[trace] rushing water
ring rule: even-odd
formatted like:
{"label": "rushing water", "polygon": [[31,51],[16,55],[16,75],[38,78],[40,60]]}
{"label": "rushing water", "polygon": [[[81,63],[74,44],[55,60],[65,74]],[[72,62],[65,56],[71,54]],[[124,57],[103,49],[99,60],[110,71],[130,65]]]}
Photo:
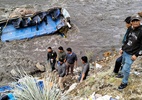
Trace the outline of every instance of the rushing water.
{"label": "rushing water", "polygon": [[[0,9],[1,17],[6,17],[11,10],[19,6],[31,6],[39,10],[45,10],[50,7],[54,6],[58,6],[65,7],[69,12],[71,16],[71,21],[74,26],[68,33],[68,37],[67,38],[63,38],[58,35],[56,35],[44,36],[32,39],[28,41],[15,41],[7,43],[0,43],[0,71],[1,75],[6,71],[8,72],[13,68],[16,66],[24,66],[28,67],[36,63],[37,62],[45,62],[46,60],[46,49],[48,46],[52,46],[57,51],[57,47],[61,45],[65,48],[70,47],[72,47],[74,52],[78,54],[80,58],[80,56],[86,54],[83,52],[87,51],[88,52],[93,51],[95,57],[97,56],[101,56],[103,51],[111,50],[112,47],[119,48],[121,47],[121,43],[122,37],[124,34],[126,30],[124,20],[127,16],[134,14],[142,10],[141,0],[0,0]],[[0,80],[3,81],[3,79]]]}

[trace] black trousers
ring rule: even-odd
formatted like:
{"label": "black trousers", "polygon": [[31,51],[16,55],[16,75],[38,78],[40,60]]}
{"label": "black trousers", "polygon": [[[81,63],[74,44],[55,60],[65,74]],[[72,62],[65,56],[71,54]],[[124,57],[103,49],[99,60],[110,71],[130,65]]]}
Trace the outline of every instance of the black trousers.
{"label": "black trousers", "polygon": [[56,60],[54,59],[52,62],[50,59],[50,63],[51,71],[54,71],[55,69]]}
{"label": "black trousers", "polygon": [[122,65],[121,67],[122,63],[122,56],[121,56],[118,58],[117,59],[115,63],[115,66],[113,71],[114,73],[118,73],[121,68],[122,71]]}

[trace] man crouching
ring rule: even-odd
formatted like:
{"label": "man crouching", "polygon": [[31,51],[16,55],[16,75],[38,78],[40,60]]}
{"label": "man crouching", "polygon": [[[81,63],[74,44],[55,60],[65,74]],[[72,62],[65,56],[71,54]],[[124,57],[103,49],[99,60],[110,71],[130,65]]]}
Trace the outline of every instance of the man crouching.
{"label": "man crouching", "polygon": [[63,90],[64,92],[63,79],[66,73],[66,66],[64,62],[64,59],[60,58],[57,65],[58,72],[59,78],[58,84],[62,92]]}
{"label": "man crouching", "polygon": [[79,78],[79,82],[81,82],[86,79],[87,75],[88,77],[89,67],[88,58],[85,56],[84,55],[81,59],[83,66],[82,67],[82,71]]}

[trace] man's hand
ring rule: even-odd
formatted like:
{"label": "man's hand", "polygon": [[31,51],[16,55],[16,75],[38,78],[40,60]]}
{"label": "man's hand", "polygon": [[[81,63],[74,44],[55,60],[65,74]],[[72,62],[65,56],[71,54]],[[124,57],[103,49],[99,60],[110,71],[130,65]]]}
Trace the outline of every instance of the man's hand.
{"label": "man's hand", "polygon": [[134,62],[137,58],[134,54],[131,58]]}
{"label": "man's hand", "polygon": [[82,75],[80,82],[83,82],[83,80],[85,76],[85,74],[83,72]]}
{"label": "man's hand", "polygon": [[77,65],[74,65],[74,68],[77,68]]}
{"label": "man's hand", "polygon": [[82,80],[81,78],[80,83],[84,81]]}
{"label": "man's hand", "polygon": [[122,55],[123,51],[124,50],[120,50],[119,53],[120,54]]}
{"label": "man's hand", "polygon": [[77,67],[77,61],[75,61],[74,66],[76,69]]}

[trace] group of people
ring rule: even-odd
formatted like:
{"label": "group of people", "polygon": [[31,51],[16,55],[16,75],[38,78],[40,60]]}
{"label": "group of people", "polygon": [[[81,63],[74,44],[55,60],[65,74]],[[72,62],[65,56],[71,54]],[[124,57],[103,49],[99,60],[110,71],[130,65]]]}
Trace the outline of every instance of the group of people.
{"label": "group of people", "polygon": [[122,44],[122,49],[120,51],[121,56],[118,58],[117,58],[113,72],[117,75],[118,78],[123,78],[122,81],[122,82],[118,88],[120,90],[122,90],[127,87],[128,83],[129,76],[131,68],[131,66],[133,63],[137,58],[137,57],[142,55],[142,32],[141,17],[138,15],[132,15],[134,16],[130,16],[125,19],[127,30],[124,36],[122,43],[123,45]]}
{"label": "group of people", "polygon": [[[63,91],[64,90],[63,81],[64,76],[70,75],[68,74],[74,75],[73,70],[74,72],[74,67],[76,66],[77,68],[77,55],[73,52],[71,48],[67,48],[67,50],[66,48],[67,54],[64,50],[62,46],[61,46],[59,47],[58,48],[58,53],[55,52],[57,51],[55,51],[50,47],[48,47],[47,52],[47,61],[48,61],[51,68],[51,72],[58,71],[59,80],[58,83],[60,87],[60,89]],[[86,79],[87,76],[89,71],[89,67],[88,58],[86,56],[82,56],[81,59],[83,65],[82,66],[82,71],[78,79],[79,81],[80,82],[81,82]],[[55,66],[57,62],[57,67],[55,67]]]}
{"label": "group of people", "polygon": [[[125,35],[124,36],[122,43],[123,44],[121,49],[120,52],[121,56],[116,60],[115,66],[113,72],[118,75],[116,76],[119,78],[123,78],[122,81],[122,82],[118,88],[120,90],[121,90],[127,87],[128,83],[129,76],[131,68],[131,66],[133,63],[137,58],[137,57],[142,55],[142,32],[141,17],[138,15],[132,15],[134,16],[130,16],[125,19],[127,30]],[[50,47],[48,47],[47,61],[49,62],[51,67],[51,71],[55,71],[56,70],[55,65],[57,61],[57,68],[59,76],[59,85],[62,91],[63,89],[64,91],[63,81],[62,83],[63,79],[64,76],[69,74],[70,71],[72,76],[73,74],[74,66],[77,66],[77,56],[74,52],[73,53],[71,48],[66,48],[67,54],[64,50],[62,46],[61,45],[58,49],[58,56],[57,53]],[[81,83],[87,77],[89,70],[89,66],[88,59],[86,56],[82,56],[84,57],[81,57],[82,65],[83,63],[82,69],[82,73],[81,73],[79,78],[78,79]]]}

